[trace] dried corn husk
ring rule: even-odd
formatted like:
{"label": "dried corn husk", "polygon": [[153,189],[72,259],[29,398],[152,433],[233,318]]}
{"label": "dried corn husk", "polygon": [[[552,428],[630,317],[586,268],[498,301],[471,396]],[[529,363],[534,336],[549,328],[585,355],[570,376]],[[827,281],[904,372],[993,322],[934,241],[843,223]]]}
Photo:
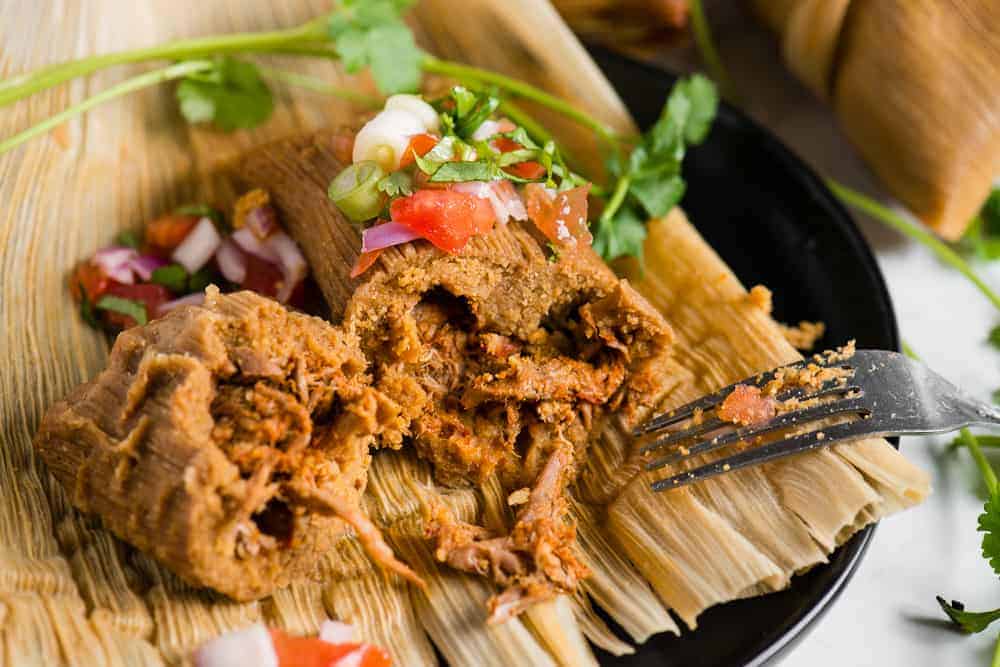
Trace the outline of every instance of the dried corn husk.
{"label": "dried corn husk", "polygon": [[1000,95],[996,83],[1000,78],[1000,44],[994,27],[1000,22],[1000,4],[991,0],[756,0],[752,3],[767,24],[779,34],[786,63],[817,95],[830,100],[847,135],[887,188],[919,218],[947,239],[956,240],[976,215],[1000,169]]}

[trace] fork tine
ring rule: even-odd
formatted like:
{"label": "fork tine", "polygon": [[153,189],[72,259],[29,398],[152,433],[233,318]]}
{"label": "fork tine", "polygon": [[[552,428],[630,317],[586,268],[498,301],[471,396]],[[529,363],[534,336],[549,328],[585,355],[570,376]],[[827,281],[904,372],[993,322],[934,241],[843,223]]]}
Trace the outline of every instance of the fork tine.
{"label": "fork tine", "polygon": [[738,453],[734,455],[653,483],[651,488],[656,492],[676,488],[725,473],[812,450],[872,435],[863,429],[857,429],[858,422],[852,422],[837,425],[803,434]]}
{"label": "fork tine", "polygon": [[[861,402],[854,397],[785,413],[759,425],[740,428],[708,440],[704,440],[686,448],[684,452],[671,454],[646,465],[646,470],[655,470],[695,455],[708,453],[743,440],[749,440],[788,427],[804,424],[831,416],[853,412],[867,412]],[[855,386],[852,390],[861,391]]]}
{"label": "fork tine", "polygon": [[731,424],[729,422],[725,422],[715,416],[706,420],[701,424],[659,437],[651,442],[642,446],[639,451],[643,454],[658,449],[670,446],[688,439],[705,434],[717,429]]}

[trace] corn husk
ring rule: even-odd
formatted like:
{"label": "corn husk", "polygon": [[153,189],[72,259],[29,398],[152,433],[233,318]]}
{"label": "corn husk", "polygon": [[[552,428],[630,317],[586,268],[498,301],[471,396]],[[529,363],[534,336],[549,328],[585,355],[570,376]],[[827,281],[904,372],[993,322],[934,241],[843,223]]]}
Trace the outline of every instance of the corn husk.
{"label": "corn husk", "polygon": [[982,205],[1000,168],[1000,98],[995,91],[1000,75],[1000,44],[994,27],[1000,22],[1000,5],[991,0],[756,0],[753,4],[766,23],[778,33],[786,63],[814,92],[831,101],[845,132],[888,190],[919,218],[948,240],[958,239]]}

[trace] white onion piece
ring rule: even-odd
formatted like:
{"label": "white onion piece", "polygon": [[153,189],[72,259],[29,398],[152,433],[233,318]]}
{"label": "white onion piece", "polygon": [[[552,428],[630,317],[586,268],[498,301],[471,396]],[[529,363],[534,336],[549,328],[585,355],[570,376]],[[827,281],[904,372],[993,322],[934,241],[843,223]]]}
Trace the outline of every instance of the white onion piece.
{"label": "white onion piece", "polygon": [[319,639],[332,644],[359,643],[360,639],[357,630],[353,625],[340,621],[327,619],[322,622],[319,631]]}
{"label": "white onion piece", "polygon": [[362,254],[412,241],[422,237],[404,224],[396,222],[387,222],[365,229],[362,235]]}
{"label": "white onion piece", "polygon": [[97,251],[91,260],[99,266],[106,275],[119,283],[130,284],[134,283],[133,269],[131,265],[132,261],[138,258],[138,254],[136,250],[130,247],[110,246]]}
{"label": "white onion piece", "polygon": [[250,229],[244,227],[235,231],[230,238],[243,250],[253,255],[270,263],[275,264],[279,264],[279,258],[276,252],[265,242],[257,238]]}
{"label": "white onion piece", "polygon": [[284,232],[275,232],[264,244],[273,250],[278,259],[277,263],[283,275],[282,284],[276,296],[277,300],[282,303],[286,303],[297,285],[307,276],[308,266],[305,258],[295,241]]}
{"label": "white onion piece", "polygon": [[165,303],[159,306],[158,313],[158,317],[178,307],[188,305],[200,305],[204,303],[205,297],[205,293],[196,292],[174,300]]}
{"label": "white onion piece", "polygon": [[440,118],[436,110],[419,96],[410,94],[396,94],[388,98],[385,103],[385,110],[399,110],[408,112],[417,118],[421,123],[426,131],[436,133],[440,127]]}
{"label": "white onion piece", "polygon": [[519,220],[527,220],[527,214],[523,202],[514,188],[510,184],[508,180],[491,182],[475,181],[460,183],[453,186],[453,190],[467,193],[488,201],[493,208],[497,223],[503,224],[512,218]]}
{"label": "white onion piece", "polygon": [[347,654],[333,662],[331,667],[360,667],[367,651],[367,647],[362,646]]}
{"label": "white onion piece", "polygon": [[237,284],[242,284],[246,278],[247,268],[247,260],[243,250],[234,242],[227,238],[221,243],[219,248],[216,253],[216,262],[220,271],[225,278],[230,281]]}
{"label": "white onion piece", "polygon": [[500,123],[493,120],[486,120],[478,127],[472,135],[472,139],[478,141],[484,141],[497,134],[500,132]]}
{"label": "white onion piece", "polygon": [[182,265],[190,273],[194,273],[203,267],[213,256],[221,243],[221,238],[212,221],[209,217],[202,217],[177,248],[173,251],[171,258],[176,262]]}
{"label": "white onion piece", "polygon": [[142,255],[135,258],[130,261],[128,266],[144,281],[149,281],[152,277],[153,271],[167,265],[167,262],[161,258],[150,255]]}
{"label": "white onion piece", "polygon": [[229,632],[207,642],[197,649],[193,657],[194,667],[279,667],[278,658],[270,635],[264,624],[258,623],[240,630]]}
{"label": "white onion piece", "polygon": [[426,132],[423,123],[412,113],[398,109],[387,109],[378,114],[361,128],[355,138],[352,156],[352,161],[356,163],[367,160],[374,161],[387,172],[397,170],[402,156],[409,144],[411,137]]}

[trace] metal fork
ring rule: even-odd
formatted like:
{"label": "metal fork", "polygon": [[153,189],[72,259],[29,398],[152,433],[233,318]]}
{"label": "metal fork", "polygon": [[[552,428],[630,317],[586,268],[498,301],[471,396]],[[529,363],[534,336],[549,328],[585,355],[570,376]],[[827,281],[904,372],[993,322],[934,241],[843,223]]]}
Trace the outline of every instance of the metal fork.
{"label": "metal fork", "polygon": [[[654,417],[633,431],[643,455],[672,446],[674,452],[645,465],[648,471],[683,462],[737,443],[745,443],[784,430],[794,429],[798,432],[764,445],[751,447],[733,455],[653,483],[653,491],[671,489],[731,471],[816,449],[864,438],[949,432],[970,425],[1000,425],[1000,409],[969,396],[921,363],[894,351],[860,350],[846,358],[839,355],[819,355],[754,376],[668,412]],[[790,398],[813,404],[778,414],[764,422],[740,427],[712,415],[738,384],[764,388],[785,368],[784,374],[809,368],[811,363],[820,369],[844,369],[841,376],[808,388],[793,386],[777,392],[775,398],[779,406]],[[839,423],[822,425],[816,422],[833,418]],[[690,421],[685,429],[680,422]]]}

